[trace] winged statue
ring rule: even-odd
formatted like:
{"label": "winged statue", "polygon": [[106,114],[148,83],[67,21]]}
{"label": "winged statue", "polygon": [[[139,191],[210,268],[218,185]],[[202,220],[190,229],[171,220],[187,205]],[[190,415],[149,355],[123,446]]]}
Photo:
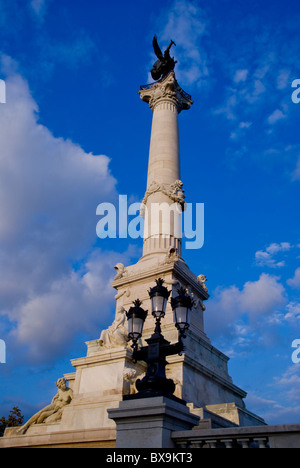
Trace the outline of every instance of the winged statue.
{"label": "winged statue", "polygon": [[170,50],[173,45],[177,46],[172,39],[167,48],[163,54],[157,42],[157,36],[155,35],[153,39],[153,45],[154,51],[158,59],[153,66],[151,73],[153,79],[157,81],[161,78],[163,78],[168,75],[172,71],[173,71],[177,62],[170,55]]}

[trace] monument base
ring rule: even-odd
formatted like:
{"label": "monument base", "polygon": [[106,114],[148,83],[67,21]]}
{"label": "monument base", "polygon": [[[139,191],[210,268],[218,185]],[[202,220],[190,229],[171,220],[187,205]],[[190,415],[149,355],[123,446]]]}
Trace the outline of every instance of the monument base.
{"label": "monument base", "polygon": [[40,424],[29,429],[27,435],[21,435],[17,434],[18,428],[10,428],[5,431],[5,436],[0,439],[0,448],[110,448],[115,448],[116,440],[116,429],[93,429],[70,431],[55,430],[52,424]]}

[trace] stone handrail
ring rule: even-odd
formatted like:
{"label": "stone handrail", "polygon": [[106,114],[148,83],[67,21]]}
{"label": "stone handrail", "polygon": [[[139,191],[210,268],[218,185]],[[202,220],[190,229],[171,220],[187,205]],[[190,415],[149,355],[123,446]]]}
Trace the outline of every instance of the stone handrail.
{"label": "stone handrail", "polygon": [[172,432],[172,439],[176,447],[188,449],[186,448],[300,448],[300,424],[295,424],[291,425],[262,426],[248,427],[225,428],[215,429],[194,429],[190,431]]}

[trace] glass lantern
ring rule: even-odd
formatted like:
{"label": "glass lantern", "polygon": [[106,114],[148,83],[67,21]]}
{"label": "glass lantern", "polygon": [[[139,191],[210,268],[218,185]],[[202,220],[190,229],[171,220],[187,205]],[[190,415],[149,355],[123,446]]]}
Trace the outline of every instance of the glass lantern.
{"label": "glass lantern", "polygon": [[135,343],[141,338],[143,331],[144,324],[148,314],[148,312],[141,308],[142,302],[138,299],[133,302],[134,306],[130,308],[126,314],[128,321],[128,337]]}
{"label": "glass lantern", "polygon": [[152,288],[148,291],[151,301],[152,314],[156,319],[160,319],[164,317],[166,310],[167,302],[171,292],[167,288],[163,286],[164,280],[160,278],[156,282],[156,286]]}
{"label": "glass lantern", "polygon": [[171,298],[171,304],[174,315],[174,320],[176,327],[179,331],[180,335],[184,335],[185,331],[189,328],[190,324],[190,315],[193,304],[191,297],[186,294],[185,288],[179,288],[178,291],[178,296],[174,298]]}

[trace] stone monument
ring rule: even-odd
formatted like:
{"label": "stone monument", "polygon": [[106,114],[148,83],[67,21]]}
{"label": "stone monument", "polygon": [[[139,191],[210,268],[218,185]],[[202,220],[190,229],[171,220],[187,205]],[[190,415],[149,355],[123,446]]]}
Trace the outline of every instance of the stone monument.
{"label": "stone monument", "polygon": [[[69,384],[68,396],[54,416],[42,412],[27,423],[21,430],[8,430],[0,446],[53,446],[64,443],[68,446],[85,445],[111,447],[115,442],[115,423],[108,416],[108,410],[118,407],[124,396],[135,392],[135,381],[143,376],[146,366],[143,362],[133,363],[132,350],[128,342],[126,312],[138,297],[143,303],[143,308],[151,310],[148,288],[154,287],[156,278],[162,278],[174,295],[179,287],[185,288],[193,300],[190,328],[187,332],[184,354],[168,357],[167,376],[176,383],[175,396],[187,402],[192,413],[199,414],[205,409],[226,423],[244,426],[265,424],[263,420],[246,409],[244,401],[247,393],[236,386],[228,372],[228,357],[214,347],[205,332],[203,316],[205,309],[204,302],[209,299],[205,276],[200,269],[194,274],[183,259],[181,239],[176,229],[175,216],[170,216],[169,220],[159,218],[154,221],[157,207],[164,206],[181,213],[185,205],[185,197],[180,172],[178,117],[181,112],[190,108],[193,103],[191,96],[180,87],[176,79],[174,69],[176,62],[168,55],[172,43],[163,55],[158,48],[157,40],[153,40],[158,59],[151,74],[159,80],[150,85],[142,86],[139,92],[141,100],[148,104],[153,113],[146,190],[141,206],[141,214],[145,219],[145,230],[143,244],[143,255],[136,264],[128,266],[118,263],[115,267],[117,273],[112,285],[116,290],[116,313],[114,323],[96,339],[87,343],[87,356],[71,360],[76,372],[63,376]],[[177,342],[177,333],[173,320],[173,313],[168,302],[162,333],[169,342]],[[152,316],[147,317],[144,329],[143,340],[149,338],[153,330]],[[54,399],[51,407],[56,404]]]}

